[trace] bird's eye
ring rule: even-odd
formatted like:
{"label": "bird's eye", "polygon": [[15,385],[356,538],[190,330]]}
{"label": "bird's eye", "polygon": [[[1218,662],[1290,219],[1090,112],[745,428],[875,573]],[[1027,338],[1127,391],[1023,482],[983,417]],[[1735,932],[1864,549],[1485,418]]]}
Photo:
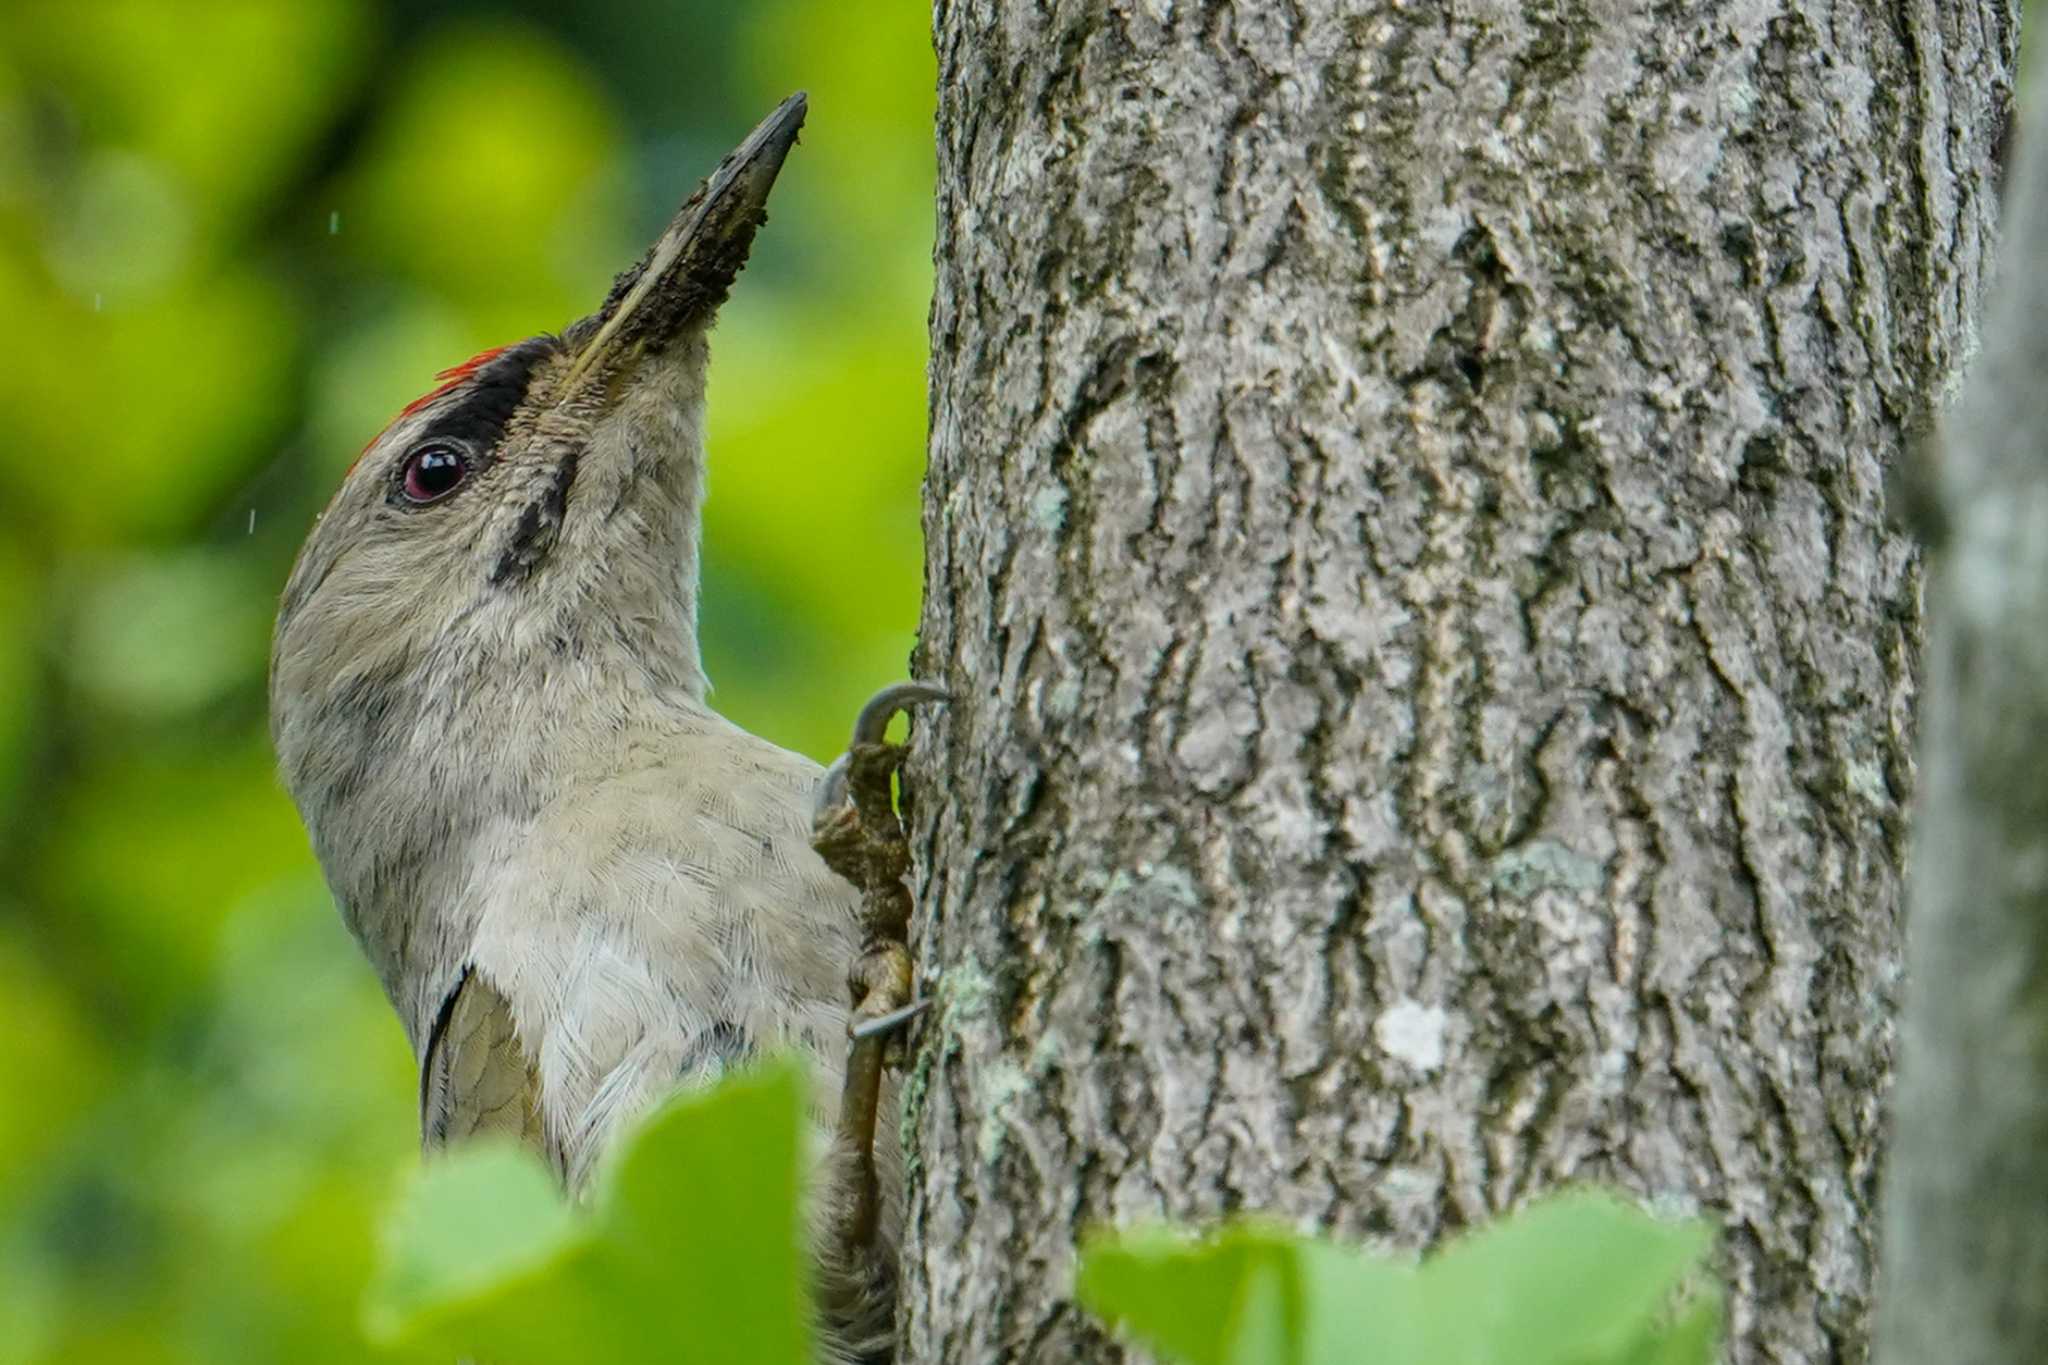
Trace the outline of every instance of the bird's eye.
{"label": "bird's eye", "polygon": [[470,470],[469,459],[459,448],[443,443],[432,443],[417,448],[408,454],[403,468],[401,485],[404,496],[413,503],[422,504],[433,502],[451,493],[464,481]]}

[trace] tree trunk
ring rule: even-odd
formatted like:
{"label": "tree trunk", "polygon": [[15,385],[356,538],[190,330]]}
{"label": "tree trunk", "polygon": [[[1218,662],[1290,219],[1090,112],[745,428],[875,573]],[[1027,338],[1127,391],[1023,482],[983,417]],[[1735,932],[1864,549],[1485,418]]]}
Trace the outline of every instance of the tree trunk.
{"label": "tree trunk", "polygon": [[915,1160],[906,1258],[909,1361],[1115,1361],[1120,1356],[1069,1298],[1076,1234],[1089,1223],[1264,1210],[1364,1241],[1420,1247],[1562,1181],[1605,1180],[1723,1220],[1737,1360],[1865,1359],[1879,1150],[1890,1058],[1919,625],[1915,552],[1883,517],[1884,473],[1954,373],[1968,343],[1995,212],[1992,160],[2014,47],[2013,0],[1557,1],[939,0],[939,200],[923,666],[959,698],[914,751],[922,987],[937,999],[908,1087]]}
{"label": "tree trunk", "polygon": [[2041,1359],[2048,1339],[2048,845],[2048,628],[2048,315],[2048,288],[2040,269],[2048,237],[2048,63],[2037,51],[2031,63],[2000,300],[1986,324],[1986,353],[1954,422],[1939,479],[1945,543],[1928,591],[1932,631],[1924,740],[1925,782],[1916,834],[1908,1005],[1903,1022],[1897,1132],[1888,1181],[1881,1358],[1889,1365],[1993,1365]]}

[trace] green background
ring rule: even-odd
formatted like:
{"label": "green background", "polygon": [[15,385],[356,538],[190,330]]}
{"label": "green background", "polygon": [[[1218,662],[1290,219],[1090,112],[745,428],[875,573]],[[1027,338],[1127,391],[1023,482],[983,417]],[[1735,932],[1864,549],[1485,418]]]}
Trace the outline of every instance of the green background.
{"label": "green background", "polygon": [[264,672],[271,612],[298,541],[357,450],[443,366],[588,313],[702,173],[786,92],[808,88],[812,116],[750,265],[714,335],[704,641],[717,705],[746,727],[823,759],[838,746],[861,699],[905,671],[921,572],[916,499],[923,452],[933,69],[923,0],[583,0],[575,5],[282,0],[9,0],[0,6],[0,409],[12,422],[0,444],[0,1362],[362,1360],[358,1309],[381,1218],[415,1159],[415,1077],[398,1025],[332,912],[264,736]]}

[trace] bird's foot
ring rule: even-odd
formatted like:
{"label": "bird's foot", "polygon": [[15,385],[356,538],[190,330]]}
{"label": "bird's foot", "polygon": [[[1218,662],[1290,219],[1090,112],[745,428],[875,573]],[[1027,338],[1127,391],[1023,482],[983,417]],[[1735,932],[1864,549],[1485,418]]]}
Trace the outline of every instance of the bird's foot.
{"label": "bird's foot", "polygon": [[872,1151],[884,1065],[891,1053],[901,1054],[901,1027],[924,1009],[911,999],[912,967],[907,942],[911,895],[905,880],[911,861],[905,832],[893,795],[893,780],[904,758],[904,747],[885,742],[886,727],[897,712],[921,703],[946,701],[949,694],[931,683],[911,682],[883,689],[861,710],[847,751],[827,772],[814,806],[812,844],[829,867],[861,891],[861,944],[847,976],[853,1009],[849,1019],[849,1049],[838,1122],[839,1144],[853,1176],[839,1209],[842,1242],[849,1251],[872,1244],[880,1206]]}

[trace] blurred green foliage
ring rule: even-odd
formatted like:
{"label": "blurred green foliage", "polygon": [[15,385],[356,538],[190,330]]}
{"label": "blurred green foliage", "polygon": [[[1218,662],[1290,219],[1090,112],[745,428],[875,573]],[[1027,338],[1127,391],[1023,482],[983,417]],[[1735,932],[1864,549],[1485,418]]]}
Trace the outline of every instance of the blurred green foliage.
{"label": "blurred green foliage", "polygon": [[0,443],[0,1191],[0,1362],[307,1361],[369,1359],[358,1317],[381,1210],[416,1157],[413,1066],[394,1019],[334,916],[268,755],[263,698],[269,617],[298,540],[357,450],[444,365],[586,313],[720,153],[791,88],[809,88],[813,114],[762,239],[714,339],[704,645],[720,708],[753,730],[822,758],[838,747],[861,699],[904,673],[920,581],[916,483],[922,466],[933,74],[925,5],[824,0],[586,0],[576,5],[434,0],[7,0],[0,25],[0,406],[17,424]]}

